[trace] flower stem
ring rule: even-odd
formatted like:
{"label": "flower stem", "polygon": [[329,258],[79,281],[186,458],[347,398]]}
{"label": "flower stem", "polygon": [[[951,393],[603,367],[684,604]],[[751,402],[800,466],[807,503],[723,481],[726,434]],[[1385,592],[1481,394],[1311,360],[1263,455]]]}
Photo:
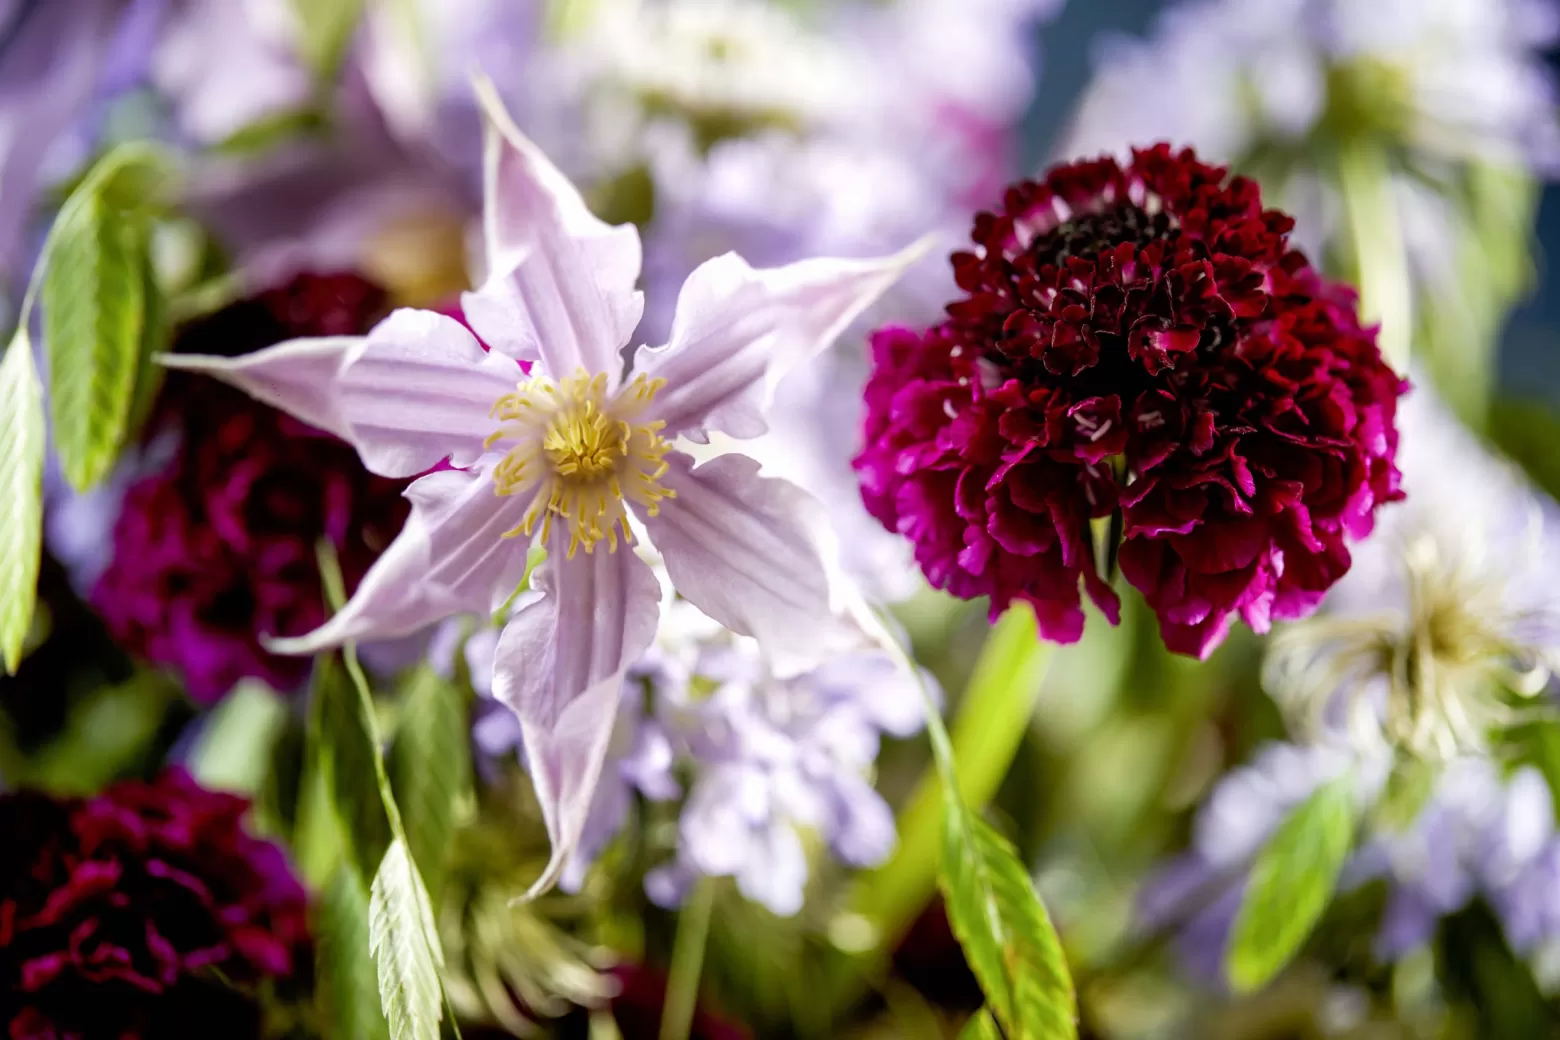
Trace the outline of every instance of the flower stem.
{"label": "flower stem", "polygon": [[[928,731],[936,761],[955,772],[962,802],[977,811],[994,796],[1021,745],[1050,658],[1051,646],[1038,638],[1034,613],[1021,604],[1008,610],[992,629],[974,669],[949,736],[942,724],[935,703],[928,702]],[[944,802],[939,769],[930,768],[922,777],[898,820],[899,845],[890,862],[860,878],[849,903],[850,911],[871,923],[879,950],[891,946],[931,897],[936,886]]]}
{"label": "flower stem", "polygon": [[1392,192],[1392,181],[1388,158],[1380,144],[1362,135],[1355,135],[1340,147],[1337,165],[1337,182],[1360,291],[1360,308],[1363,319],[1380,323],[1380,345],[1386,360],[1402,373],[1409,367],[1413,329],[1413,289],[1397,205]]}
{"label": "flower stem", "polygon": [[659,1040],[689,1040],[696,1011],[702,968],[712,911],[715,887],[712,879],[704,878],[696,885],[679,916],[662,1014]]}

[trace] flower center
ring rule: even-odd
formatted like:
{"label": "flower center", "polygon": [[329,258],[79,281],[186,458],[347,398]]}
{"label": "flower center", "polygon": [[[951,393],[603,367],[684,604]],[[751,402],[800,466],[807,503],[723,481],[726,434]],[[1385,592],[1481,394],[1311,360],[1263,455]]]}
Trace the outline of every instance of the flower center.
{"label": "flower center", "polygon": [[1059,265],[1069,257],[1081,257],[1092,260],[1100,254],[1124,243],[1143,246],[1170,236],[1175,229],[1175,221],[1162,210],[1150,211],[1131,202],[1122,201],[1098,210],[1074,213],[1050,231],[1037,236],[1028,248],[1038,265],[1051,264]]}
{"label": "flower center", "polygon": [[506,496],[535,489],[535,496],[520,524],[504,536],[532,535],[539,520],[543,542],[548,538],[555,518],[569,527],[569,558],[581,547],[589,554],[603,539],[616,552],[620,531],[624,544],[632,544],[625,501],[641,505],[654,517],[661,501],[676,494],[658,482],[668,468],[665,458],[672,445],[659,434],[665,423],[637,421],[664,382],[641,376],[610,398],[605,374],[590,375],[582,370],[558,383],[544,376],[533,377],[496,401],[490,414],[504,424],[487,441],[489,447],[503,438],[517,442],[493,471],[495,494]]}

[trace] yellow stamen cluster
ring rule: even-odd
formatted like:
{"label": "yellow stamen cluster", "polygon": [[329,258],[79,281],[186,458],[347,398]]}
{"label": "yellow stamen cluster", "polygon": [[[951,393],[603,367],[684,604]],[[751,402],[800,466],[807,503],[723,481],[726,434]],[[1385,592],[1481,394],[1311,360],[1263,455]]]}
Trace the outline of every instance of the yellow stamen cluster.
{"label": "yellow stamen cluster", "polygon": [[570,559],[580,547],[590,554],[603,539],[614,552],[620,543],[633,544],[624,500],[643,506],[652,517],[658,512],[660,500],[675,496],[658,482],[669,468],[665,458],[672,445],[659,434],[663,421],[636,422],[665,381],[640,376],[609,399],[607,375],[581,372],[557,382],[542,376],[533,377],[496,401],[490,414],[504,424],[487,439],[488,448],[503,439],[516,442],[492,473],[496,494],[504,496],[535,490],[535,495],[520,524],[504,536],[533,535],[540,520],[542,540],[548,539],[554,518],[568,525]]}

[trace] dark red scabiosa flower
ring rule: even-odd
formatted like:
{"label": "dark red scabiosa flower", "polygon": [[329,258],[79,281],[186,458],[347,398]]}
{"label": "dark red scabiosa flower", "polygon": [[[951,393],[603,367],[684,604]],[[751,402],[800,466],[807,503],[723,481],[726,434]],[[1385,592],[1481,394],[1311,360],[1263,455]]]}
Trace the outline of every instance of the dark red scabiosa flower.
{"label": "dark red scabiosa flower", "polygon": [[[146,428],[147,453],[172,457],[128,488],[113,532],[114,556],[90,596],[115,638],[134,654],[177,671],[196,700],[214,702],[243,677],[258,677],[282,692],[299,686],[311,665],[308,659],[274,656],[261,647],[261,636],[299,636],[325,621],[325,603],[318,576],[317,547],[322,538],[333,544],[350,589],[398,532],[407,512],[400,483],[368,474],[350,446],[212,380],[172,371]],[[174,345],[177,351],[234,355],[294,337],[365,333],[384,311],[384,293],[352,275],[303,275],[288,285],[227,308],[183,330]]]}
{"label": "dark red scabiosa flower", "polygon": [[57,799],[31,792],[0,794],[0,1024],[9,1040],[220,1038],[235,1040],[260,1036],[263,1018],[257,990],[306,984],[310,957],[306,896],[277,846],[246,834],[241,822],[248,805],[243,799],[204,790],[181,770],[170,770],[151,783],[125,781],[90,799]]}
{"label": "dark red scabiosa flower", "polygon": [[1353,290],[1325,280],[1286,242],[1292,219],[1262,206],[1257,184],[1159,144],[1122,165],[1109,158],[1065,165],[1008,189],[1001,212],[977,215],[972,250],[953,255],[955,278],[964,293],[941,324],[925,332],[890,327],[873,335],[875,370],[866,392],[865,448],[856,460],[867,507],[888,527],[908,536],[931,583],[962,597],[990,596],[993,616],[1017,599],[1033,605],[1045,636],[1066,643],[1082,635],[1080,584],[1114,624],[1120,605],[1100,571],[1094,521],[1118,521],[1120,572],[1151,604],[1170,649],[1203,657],[1222,640],[1237,613],[1254,629],[1308,613],[1351,563],[1346,541],[1368,535],[1377,506],[1400,498],[1395,403],[1408,386],[1383,362],[1372,331],[1360,327]]}

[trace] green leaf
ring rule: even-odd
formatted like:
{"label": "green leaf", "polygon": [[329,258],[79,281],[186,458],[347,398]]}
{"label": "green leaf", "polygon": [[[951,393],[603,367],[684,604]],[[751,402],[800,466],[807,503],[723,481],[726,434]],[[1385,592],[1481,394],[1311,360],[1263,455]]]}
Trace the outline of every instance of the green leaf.
{"label": "green leaf", "polygon": [[145,287],[142,276],[147,248],[145,229],[132,220],[125,220],[89,182],[65,207],[52,234],[43,286],[44,328],[50,383],[50,414],[62,471],[73,487],[84,491],[99,482],[112,467],[127,427],[141,346],[145,311]]}
{"label": "green leaf", "polygon": [[19,329],[0,362],[0,503],[0,616],[0,654],[7,674],[14,674],[20,664],[23,646],[32,621],[41,554],[42,478],[46,437],[41,386],[25,326]]}
{"label": "green leaf", "polygon": [[1010,1037],[1040,1040],[1077,1037],[1075,992],[1057,934],[1025,868],[1012,845],[950,793],[944,835],[943,884],[950,922],[990,1007]]}
{"label": "green leaf", "polygon": [[467,707],[461,690],[425,664],[411,671],[406,680],[403,711],[391,753],[390,772],[413,860],[419,865],[430,892],[436,900],[441,892],[457,806],[472,786]]}
{"label": "green leaf", "polygon": [[960,1040],[1002,1040],[1002,1034],[989,1008],[982,1008],[968,1019],[959,1035]]}
{"label": "green leaf", "polygon": [[292,6],[302,30],[299,35],[305,57],[317,75],[323,80],[333,77],[361,15],[363,0],[293,0]]}
{"label": "green leaf", "polygon": [[286,702],[262,682],[247,679],[237,684],[209,715],[191,758],[191,773],[207,788],[229,791],[252,797],[259,791],[271,768],[273,752],[287,722],[288,710]]}
{"label": "green leaf", "polygon": [[125,430],[126,439],[134,439],[148,418],[163,380],[165,369],[154,361],[155,355],[167,350],[171,339],[171,326],[168,301],[158,278],[156,267],[149,250],[143,255],[140,270],[144,306],[142,327],[132,394]]}
{"label": "green leaf", "polygon": [[316,906],[316,959],[320,1008],[328,1027],[326,1035],[344,1040],[378,1040],[389,1037],[389,1029],[380,1005],[375,965],[369,951],[369,901],[359,873],[349,864],[342,862],[320,894]]}
{"label": "green leaf", "polygon": [[1318,789],[1287,818],[1257,856],[1233,930],[1226,958],[1226,971],[1233,990],[1247,993],[1265,985],[1294,958],[1329,904],[1352,844],[1355,824],[1354,779],[1348,773]]}
{"label": "green leaf", "polygon": [[392,842],[374,878],[370,895],[369,924],[369,947],[378,969],[380,1000],[394,1040],[439,1040],[442,1009],[439,971],[443,966],[442,950],[438,942],[429,897],[403,842],[399,840]]}
{"label": "green leaf", "polygon": [[346,836],[348,849],[364,875],[370,875],[380,862],[391,840],[391,830],[378,787],[374,744],[364,725],[357,694],[340,660],[334,657],[323,657],[317,666],[314,695],[319,744],[324,751],[328,788]]}

